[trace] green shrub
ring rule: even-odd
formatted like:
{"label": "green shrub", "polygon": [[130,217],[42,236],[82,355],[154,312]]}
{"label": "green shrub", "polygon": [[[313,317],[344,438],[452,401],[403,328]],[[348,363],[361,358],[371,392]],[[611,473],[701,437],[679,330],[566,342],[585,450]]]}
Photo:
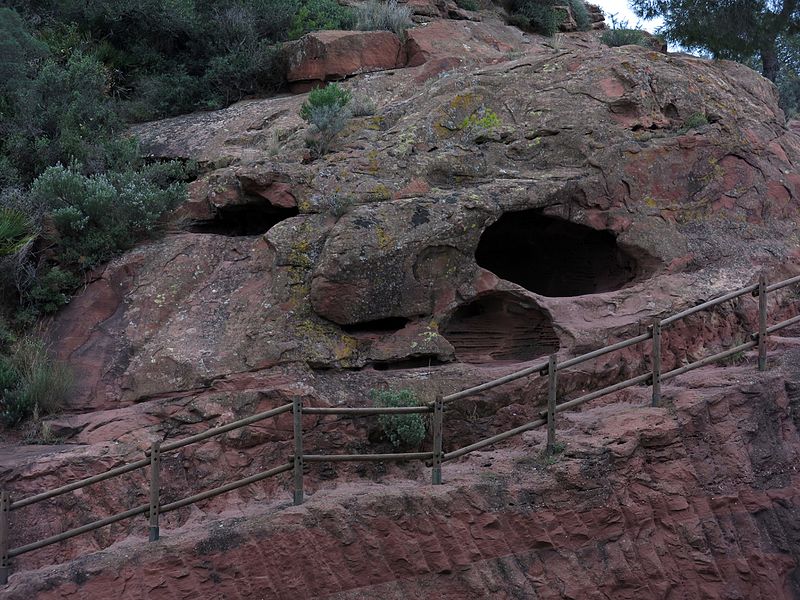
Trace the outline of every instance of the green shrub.
{"label": "green shrub", "polygon": [[591,28],[591,23],[588,11],[585,2],[582,0],[569,0],[569,3],[574,19],[579,30],[585,31]]}
{"label": "green shrub", "polygon": [[709,124],[708,118],[705,113],[700,112],[696,112],[691,115],[684,121],[682,129],[686,131],[704,126]]}
{"label": "green shrub", "polygon": [[204,88],[213,92],[206,101],[208,108],[219,108],[261,91],[270,91],[278,89],[284,83],[283,55],[278,47],[265,41],[235,49],[224,55],[215,57],[209,63],[208,68],[202,80]]}
{"label": "green shrub", "polygon": [[466,10],[475,11],[479,10],[479,6],[477,0],[456,0],[457,6],[461,8]]}
{"label": "green shrub", "polygon": [[369,97],[361,95],[355,95],[351,100],[349,104],[349,109],[352,116],[355,117],[371,116],[375,114],[377,110],[375,102]]}
{"label": "green shrub", "polygon": [[[565,16],[564,11],[556,7],[563,6],[565,0],[511,0],[510,7],[512,15],[517,15],[521,16],[526,20],[527,24],[526,28],[544,35],[551,36],[558,31],[559,27],[564,20]],[[517,23],[523,23],[521,19],[517,19]]]}
{"label": "green shrub", "polygon": [[352,10],[342,6],[335,0],[303,0],[293,20],[288,33],[289,39],[297,39],[309,32],[320,30],[349,30],[355,25],[355,18]]}
{"label": "green shrub", "polygon": [[648,35],[642,31],[625,27],[615,27],[605,31],[601,37],[601,41],[608,46],[613,47],[617,47],[629,45],[634,45],[649,46],[648,41]]}
{"label": "green shrub", "polygon": [[335,107],[343,110],[352,101],[352,94],[337,83],[331,83],[325,87],[312,90],[309,94],[308,98],[302,105],[300,111],[300,115],[305,121],[310,122],[311,112],[314,108],[327,107]]}
{"label": "green shrub", "polygon": [[34,181],[30,194],[34,201],[50,209],[58,235],[52,242],[60,248],[60,264],[76,270],[88,270],[128,249],[141,239],[152,236],[159,231],[162,217],[185,198],[185,184],[177,182],[163,188],[155,178],[164,174],[159,170],[127,171],[88,176],[83,175],[74,167],[68,168],[58,165],[48,169]]}
{"label": "green shrub", "polygon": [[402,38],[405,34],[405,30],[415,25],[411,19],[412,11],[409,7],[398,5],[397,0],[390,0],[383,2],[379,0],[370,0],[356,10],[356,27],[360,30],[390,30]]}
{"label": "green shrub", "polygon": [[44,415],[53,413],[59,410],[71,389],[73,380],[70,370],[63,364],[52,359],[43,341],[35,336],[28,336],[19,340],[13,347],[10,355],[0,357],[0,389],[2,393],[2,408],[0,418],[6,425],[15,426],[34,415]]}
{"label": "green shrub", "polygon": [[531,26],[529,19],[523,15],[518,13],[511,13],[506,18],[506,24],[513,26],[523,30],[529,30]]}
{"label": "green shrub", "polygon": [[23,211],[13,208],[3,206],[0,210],[0,257],[14,255],[20,251],[36,237],[36,229],[32,220]]}
{"label": "green shrub", "polygon": [[306,139],[307,144],[317,157],[324,155],[329,149],[336,136],[346,125],[348,120],[351,116],[349,105],[352,99],[351,93],[334,82],[333,84],[311,91],[308,98],[301,107],[300,116],[311,125],[312,129]]}
{"label": "green shrub", "polygon": [[81,279],[73,274],[54,265],[37,277],[31,287],[24,292],[24,301],[31,309],[30,316],[23,314],[23,318],[30,320],[41,314],[53,314],[69,302],[74,291],[81,283]]}
{"label": "green shrub", "polygon": [[[390,441],[395,448],[407,447],[411,448],[418,447],[426,437],[426,420],[422,414],[402,414],[400,415],[382,415],[378,417],[379,424]],[[376,407],[395,407],[418,406],[421,405],[415,393],[409,389],[401,389],[399,390],[371,390],[370,395]]]}

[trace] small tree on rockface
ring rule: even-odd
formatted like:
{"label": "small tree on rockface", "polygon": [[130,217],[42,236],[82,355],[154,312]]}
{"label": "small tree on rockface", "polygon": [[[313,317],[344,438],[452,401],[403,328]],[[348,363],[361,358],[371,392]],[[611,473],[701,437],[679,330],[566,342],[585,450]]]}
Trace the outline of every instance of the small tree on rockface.
{"label": "small tree on rockface", "polygon": [[662,32],[668,40],[690,49],[707,51],[715,57],[744,61],[754,56],[760,58],[762,74],[773,82],[777,81],[782,64],[781,53],[789,38],[800,35],[800,0],[630,0],[631,5],[638,16],[645,18],[664,17]]}

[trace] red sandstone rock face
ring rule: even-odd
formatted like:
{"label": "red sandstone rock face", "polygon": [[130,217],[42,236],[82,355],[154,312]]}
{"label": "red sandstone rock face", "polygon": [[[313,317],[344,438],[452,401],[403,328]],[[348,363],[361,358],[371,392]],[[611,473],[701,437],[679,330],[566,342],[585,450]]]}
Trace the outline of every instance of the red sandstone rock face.
{"label": "red sandstone rock face", "polygon": [[452,57],[464,62],[481,63],[501,62],[507,60],[507,55],[521,46],[524,34],[515,28],[489,23],[465,23],[449,21],[436,21],[407,31],[408,67],[419,66],[433,59],[440,60],[444,57]]}
{"label": "red sandstone rock face", "polygon": [[286,79],[293,84],[335,80],[358,74],[404,67],[406,63],[406,54],[403,45],[395,34],[385,31],[356,32],[348,31],[321,31],[308,34],[289,47],[288,52],[289,67]]}
{"label": "red sandstone rock face", "polygon": [[[783,122],[773,86],[742,66],[632,48],[603,48],[592,33],[568,35],[559,46],[488,19],[434,23],[410,32],[420,66],[357,76],[342,84],[376,101],[377,115],[352,119],[328,156],[304,165],[305,125],[297,114],[304,96],[278,97],[136,127],[136,133],[155,157],[196,158],[206,170],[165,238],[140,247],[111,264],[50,325],[54,348],[81,373],[66,414],[49,420],[64,446],[0,449],[0,481],[18,498],[139,458],[152,440],[181,438],[302,396],[308,405],[368,405],[370,388],[411,387],[425,400],[513,371],[537,354],[559,349],[559,360],[641,332],[645,324],[751,281],[757,269],[766,268],[773,279],[797,271],[800,136]],[[422,465],[315,465],[305,479],[313,500],[301,509],[286,509],[291,482],[281,477],[166,517],[163,544],[140,548],[143,520],[129,522],[14,561],[17,571],[71,559],[134,535],[109,556],[90,558],[60,570],[15,576],[7,597],[140,597],[430,597],[433,588],[439,597],[668,598],[790,598],[797,591],[796,480],[796,354],[791,354],[783,374],[755,375],[752,368],[706,370],[665,391],[672,408],[649,410],[645,391],[634,389],[559,420],[567,455],[549,468],[536,460],[542,434],[532,433],[506,451],[486,452],[446,468],[447,488],[424,489],[429,473]],[[525,262],[558,260],[528,250],[532,219],[513,219],[517,211],[538,211],[537,220],[583,225],[615,238],[620,254],[647,267],[630,278],[586,272],[574,257],[557,265],[580,281],[618,281],[620,288],[575,297],[526,289]],[[192,448],[166,461],[165,497],[172,501],[280,463],[291,453],[290,420],[281,419]],[[546,381],[536,376],[470,399],[448,411],[448,450],[537,418]],[[23,543],[146,502],[143,474],[18,514],[15,543]],[[663,336],[665,369],[739,343],[755,328],[755,302],[747,297],[671,327]],[[345,453],[390,450],[374,421],[317,418],[308,422],[308,448]],[[565,399],[649,369],[646,345],[609,356],[559,379]],[[508,236],[509,279],[477,265],[484,232],[508,213],[509,227],[488,252],[501,257]],[[799,312],[794,291],[770,295],[770,314],[776,320]],[[208,529],[208,519],[261,514],[247,522]],[[373,491],[402,480],[414,480],[397,495]],[[692,130],[684,124],[701,109],[709,123]],[[353,72],[373,60],[365,49]],[[272,223],[263,211],[289,211]],[[427,526],[407,515],[431,515]],[[772,346],[773,358],[788,346]]]}
{"label": "red sandstone rock face", "polygon": [[800,440],[792,415],[798,408],[797,349],[788,352],[783,369],[757,376],[751,367],[703,370],[664,390],[668,408],[650,409],[647,396],[635,390],[609,404],[562,415],[558,435],[567,447],[552,463],[537,457],[544,433],[532,432],[508,449],[488,451],[444,467],[446,485],[435,489],[419,481],[393,484],[391,488],[365,483],[316,492],[300,507],[272,504],[265,513],[167,533],[157,545],[135,537],[107,551],[59,567],[13,576],[4,599],[103,598],[112,590],[119,599],[230,598],[427,598],[573,598],[744,598],[755,600],[788,600],[797,596],[800,539],[796,526],[800,504],[796,469]]}

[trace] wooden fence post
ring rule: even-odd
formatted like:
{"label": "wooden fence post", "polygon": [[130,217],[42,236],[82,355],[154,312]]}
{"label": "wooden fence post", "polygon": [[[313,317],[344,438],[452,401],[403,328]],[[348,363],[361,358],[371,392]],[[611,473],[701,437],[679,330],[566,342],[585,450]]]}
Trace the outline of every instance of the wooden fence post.
{"label": "wooden fence post", "polygon": [[441,396],[437,396],[434,405],[433,428],[433,454],[432,485],[438,485],[442,484],[442,474],[441,470],[443,455],[442,449],[443,445],[443,415],[444,403]]}
{"label": "wooden fence post", "polygon": [[293,418],[294,440],[294,493],[293,497],[294,505],[301,505],[303,502],[303,454],[302,431],[302,400],[297,396],[293,401]]}
{"label": "wooden fence post", "polygon": [[762,372],[766,370],[767,351],[767,286],[766,275],[762,272],[759,277],[758,297],[759,303],[759,322],[758,345],[758,370]]}
{"label": "wooden fence post", "polygon": [[652,406],[657,407],[660,405],[661,397],[661,370],[662,366],[661,361],[661,321],[654,321],[652,328],[652,357],[651,361],[652,375]]}
{"label": "wooden fence post", "polygon": [[160,442],[156,441],[151,444],[150,459],[150,496],[149,519],[149,541],[152,542],[159,540],[160,535],[159,522],[160,498]]}
{"label": "wooden fence post", "polygon": [[9,529],[10,497],[7,491],[0,491],[0,585],[6,585],[8,580],[10,568],[8,553],[9,549]]}
{"label": "wooden fence post", "polygon": [[552,456],[555,452],[555,411],[557,399],[557,359],[555,354],[549,356],[548,371],[548,399],[547,422],[547,437],[546,454]]}

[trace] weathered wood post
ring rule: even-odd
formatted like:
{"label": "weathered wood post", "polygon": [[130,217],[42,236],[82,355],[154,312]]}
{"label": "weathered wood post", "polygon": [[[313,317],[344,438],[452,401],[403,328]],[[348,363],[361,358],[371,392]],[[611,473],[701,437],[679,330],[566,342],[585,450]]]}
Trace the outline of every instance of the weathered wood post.
{"label": "weathered wood post", "polygon": [[441,396],[437,396],[434,405],[433,428],[433,454],[432,485],[438,485],[442,484],[442,474],[441,469],[443,457],[443,417],[444,403]]}
{"label": "weathered wood post", "polygon": [[2,490],[0,493],[0,585],[6,585],[8,580],[10,568],[8,553],[9,549],[9,531],[10,497],[8,491]]}
{"label": "weathered wood post", "polygon": [[150,495],[149,518],[149,541],[152,542],[159,540],[160,535],[159,522],[160,498],[160,442],[156,441],[152,443],[150,453]]}
{"label": "weathered wood post", "polygon": [[548,369],[548,398],[547,421],[547,437],[546,454],[552,456],[555,452],[555,411],[557,399],[557,359],[555,353],[549,356]]}
{"label": "weathered wood post", "polygon": [[294,493],[293,497],[294,505],[301,505],[303,502],[303,455],[302,430],[302,398],[296,397],[293,401],[293,418],[294,440]]}
{"label": "weathered wood post", "polygon": [[767,351],[767,282],[765,273],[762,272],[759,277],[758,297],[759,303],[759,322],[758,345],[758,370],[762,372],[766,370]]}
{"label": "weathered wood post", "polygon": [[661,397],[661,337],[662,329],[661,322],[657,320],[652,324],[652,356],[651,360],[652,376],[652,406],[657,407],[660,405]]}

